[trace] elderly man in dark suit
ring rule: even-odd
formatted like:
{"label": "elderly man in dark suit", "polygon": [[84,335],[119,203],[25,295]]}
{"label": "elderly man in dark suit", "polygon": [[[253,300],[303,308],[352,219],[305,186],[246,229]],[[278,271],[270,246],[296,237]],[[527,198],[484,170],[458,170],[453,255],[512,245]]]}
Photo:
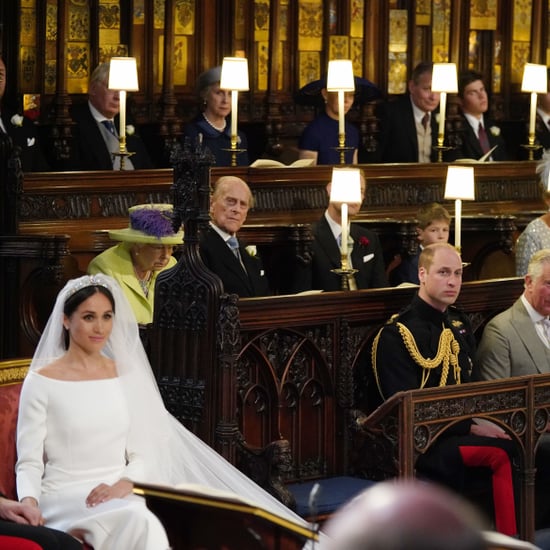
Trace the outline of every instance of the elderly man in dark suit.
{"label": "elderly man in dark suit", "polygon": [[242,297],[264,296],[270,294],[270,288],[259,257],[251,253],[250,247],[246,247],[238,241],[237,234],[245,221],[253,200],[249,186],[240,178],[233,176],[223,176],[217,180],[211,199],[210,210],[211,219],[209,228],[201,234],[199,244],[200,253],[204,263],[212,271],[219,276],[222,281],[225,292],[237,294]]}
{"label": "elderly man in dark suit", "polygon": [[[341,268],[341,252],[339,238],[342,232],[341,227],[341,204],[329,202],[328,206],[323,216],[313,227],[313,241],[310,261],[298,266],[295,274],[293,290],[297,292],[311,290],[337,291],[342,289],[342,277],[331,270]],[[351,223],[349,231],[351,267],[357,271],[353,276],[357,289],[375,288],[388,286],[382,249],[379,239],[376,233],[363,227],[356,223]],[[361,203],[350,203],[347,208],[350,219],[357,215],[361,207]],[[365,177],[361,171],[361,195],[363,200],[366,188]],[[327,186],[327,192],[330,197],[331,182]]]}
{"label": "elderly man in dark suit", "polygon": [[[74,105],[70,111],[73,122],[73,149],[69,165],[63,168],[71,170],[118,170],[120,166],[120,158],[111,154],[119,150],[119,139],[118,135],[119,125],[119,90],[108,90],[109,63],[102,63],[93,72],[90,81],[87,103]],[[129,124],[126,128],[126,142],[127,150],[133,154],[124,160],[124,170],[153,168],[150,158],[143,142],[135,132],[135,128]]]}
{"label": "elderly man in dark suit", "polygon": [[439,106],[440,94],[431,90],[433,63],[422,62],[415,67],[408,83],[408,93],[395,100],[382,105],[380,115],[380,134],[378,151],[373,155],[360,152],[360,162],[382,162],[386,163],[407,162],[411,163],[422,162],[432,162],[436,160],[436,154],[433,148],[437,144],[438,126],[436,119],[435,112]]}
{"label": "elderly man in dark suit", "polygon": [[486,116],[488,108],[488,95],[484,84],[483,75],[477,71],[470,70],[459,73],[458,81],[458,92],[462,113],[462,131],[460,135],[460,145],[447,156],[447,160],[463,158],[479,159],[496,146],[487,160],[501,161],[508,160],[508,156],[506,144],[502,136],[500,127]]}
{"label": "elderly man in dark suit", "polygon": [[0,132],[9,135],[14,145],[19,148],[19,154],[21,162],[21,167],[24,172],[40,171],[46,171],[50,169],[45,159],[39,143],[39,137],[35,126],[31,120],[2,104],[2,101],[5,93],[7,77],[6,67],[4,62],[0,57]]}

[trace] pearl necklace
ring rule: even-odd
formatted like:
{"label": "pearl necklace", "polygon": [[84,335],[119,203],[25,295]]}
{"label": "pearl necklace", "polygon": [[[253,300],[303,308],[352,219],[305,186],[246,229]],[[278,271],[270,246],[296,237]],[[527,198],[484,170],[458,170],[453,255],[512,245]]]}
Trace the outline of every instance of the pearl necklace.
{"label": "pearl necklace", "polygon": [[222,132],[225,130],[226,126],[226,121],[224,118],[223,126],[220,127],[215,125],[215,124],[208,119],[205,112],[202,112],[203,116],[206,121],[211,127],[220,132]]}

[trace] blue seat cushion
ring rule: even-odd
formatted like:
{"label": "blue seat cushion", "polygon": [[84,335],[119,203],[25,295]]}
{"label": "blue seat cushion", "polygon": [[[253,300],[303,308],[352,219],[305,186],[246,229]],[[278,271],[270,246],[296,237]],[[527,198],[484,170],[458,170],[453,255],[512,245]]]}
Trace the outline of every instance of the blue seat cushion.
{"label": "blue seat cushion", "polygon": [[320,489],[317,498],[317,505],[316,516],[323,516],[331,514],[338,508],[362,491],[377,483],[375,481],[347,476],[337,476],[339,477],[328,478],[300,483],[289,484],[287,487],[293,495],[296,501],[296,510],[297,514],[303,517],[310,517],[311,513],[309,505],[309,500],[311,491],[316,483],[320,484]]}

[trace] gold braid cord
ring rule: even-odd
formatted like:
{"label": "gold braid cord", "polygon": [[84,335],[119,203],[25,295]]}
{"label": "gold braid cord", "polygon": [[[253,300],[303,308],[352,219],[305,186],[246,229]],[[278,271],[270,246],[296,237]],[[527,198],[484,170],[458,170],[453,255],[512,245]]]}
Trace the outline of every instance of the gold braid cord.
{"label": "gold braid cord", "polygon": [[460,345],[456,340],[451,329],[443,327],[439,341],[438,350],[436,356],[432,359],[427,359],[422,356],[419,351],[415,340],[409,329],[404,325],[400,323],[396,323],[406,348],[413,360],[423,369],[422,380],[420,388],[424,387],[430,374],[430,370],[442,366],[442,371],[439,386],[441,387],[446,385],[450,366],[453,367],[454,378],[456,384],[460,384],[460,368],[458,358],[460,350]]}
{"label": "gold braid cord", "polygon": [[382,398],[385,399],[381,386],[378,374],[376,356],[377,358],[377,350],[380,337],[384,327],[382,327],[378,332],[373,342],[371,353],[371,361],[374,374],[379,393]]}

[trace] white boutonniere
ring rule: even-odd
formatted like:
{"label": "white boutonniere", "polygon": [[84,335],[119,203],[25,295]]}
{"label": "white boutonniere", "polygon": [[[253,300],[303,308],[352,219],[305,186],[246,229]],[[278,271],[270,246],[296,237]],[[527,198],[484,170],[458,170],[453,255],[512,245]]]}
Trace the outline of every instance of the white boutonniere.
{"label": "white boutonniere", "polygon": [[439,112],[435,114],[435,119],[438,124],[440,120],[440,114]]}
{"label": "white boutonniere", "polygon": [[132,125],[127,125],[126,128],[126,135],[130,136],[134,134],[135,132],[135,127]]}
{"label": "white boutonniere", "polygon": [[12,116],[10,120],[13,125],[17,127],[22,127],[23,125],[23,120],[24,120],[23,116],[16,114]]}
{"label": "white boutonniere", "polygon": [[494,136],[499,136],[501,132],[501,129],[497,126],[491,126],[490,129],[491,134]]}
{"label": "white boutonniere", "polygon": [[250,246],[246,246],[245,249],[250,256],[255,257],[257,254],[257,249],[255,245],[248,245]]}

